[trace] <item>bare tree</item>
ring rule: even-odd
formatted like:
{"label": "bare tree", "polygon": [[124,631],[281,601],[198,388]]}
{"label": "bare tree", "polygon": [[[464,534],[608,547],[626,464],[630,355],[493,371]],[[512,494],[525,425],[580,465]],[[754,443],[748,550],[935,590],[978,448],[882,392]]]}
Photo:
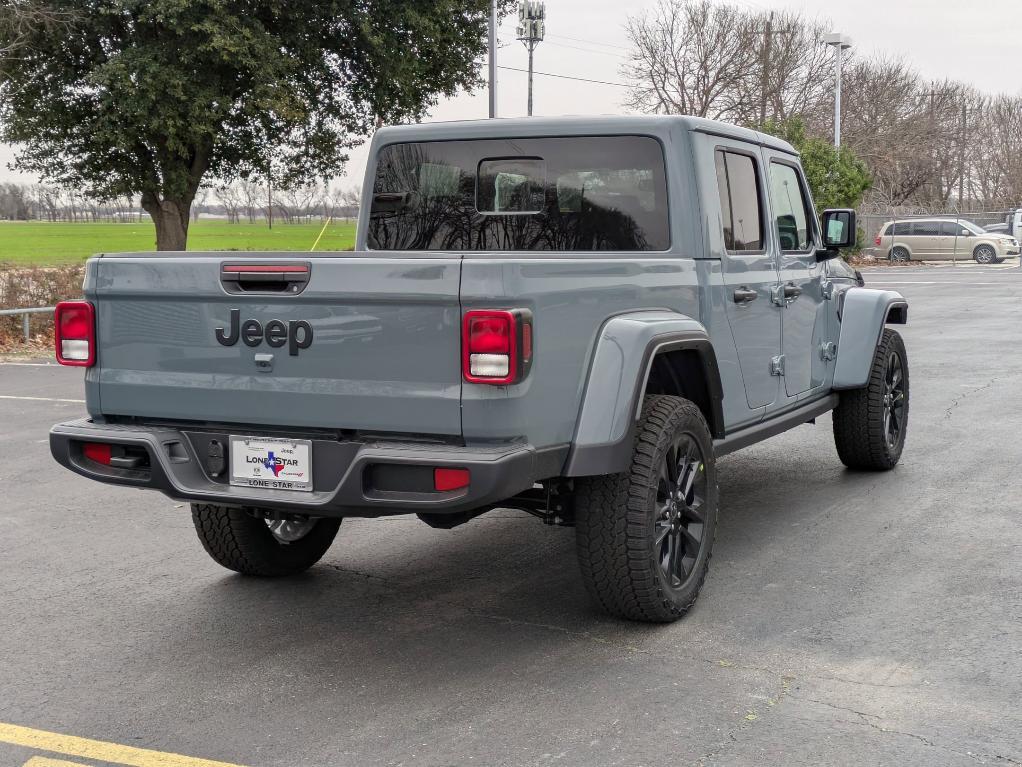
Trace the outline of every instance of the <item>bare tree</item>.
{"label": "bare tree", "polygon": [[348,220],[357,216],[360,203],[361,193],[360,186],[348,187],[350,188],[335,187],[331,192],[333,210],[335,216]]}
{"label": "bare tree", "polygon": [[259,183],[254,179],[251,178],[247,179],[242,179],[238,184],[244,203],[244,209],[250,223],[254,224],[257,216],[257,212],[261,210],[264,202],[267,200],[267,190],[265,186]]}
{"label": "bare tree", "polygon": [[319,196],[320,190],[318,186],[309,184],[291,186],[280,190],[277,201],[277,206],[283,214],[287,223],[304,220],[310,216],[314,204]]}
{"label": "bare tree", "polygon": [[[758,103],[767,120],[784,120],[794,117],[804,119],[811,114],[825,114],[833,96],[833,70],[827,46],[820,44],[822,37],[830,28],[830,23],[820,19],[808,20],[796,12],[780,12],[766,18],[761,14],[753,30],[754,44],[759,53],[755,66],[755,77],[741,81],[747,86],[752,82],[752,91],[743,99],[744,103]],[[758,114],[747,114],[742,121],[749,124],[760,124]]]}
{"label": "bare tree", "polygon": [[198,222],[200,215],[210,196],[210,189],[207,187],[201,187],[197,191],[192,203],[191,218],[193,222]]}
{"label": "bare tree", "polygon": [[[793,12],[753,12],[737,5],[699,0],[662,0],[650,11],[629,18],[627,28],[632,48],[622,74],[636,86],[623,103],[641,112],[697,115],[758,127],[768,120],[800,119],[809,135],[828,138],[833,129],[833,55],[820,40],[830,23]],[[883,58],[861,59],[853,54],[846,64],[843,92],[843,141],[867,163],[875,183],[866,201],[873,207],[910,206],[932,210],[978,206],[1015,206],[1022,203],[1022,97],[989,97],[958,81],[926,81],[902,60]]]}
{"label": "bare tree", "polygon": [[64,8],[57,9],[50,3],[39,0],[4,0],[0,5],[0,59],[20,57],[26,53],[29,47],[32,34],[41,27],[56,28],[70,28],[78,12]]}
{"label": "bare tree", "polygon": [[239,210],[242,204],[243,194],[238,184],[231,184],[215,188],[217,197],[224,208],[229,223],[239,223],[240,219]]}
{"label": "bare tree", "polygon": [[626,29],[633,47],[622,73],[636,86],[626,101],[627,106],[643,112],[692,115],[739,122],[753,110],[751,99],[757,77],[757,16],[733,6],[715,4],[707,0],[661,0],[652,12],[629,18]]}

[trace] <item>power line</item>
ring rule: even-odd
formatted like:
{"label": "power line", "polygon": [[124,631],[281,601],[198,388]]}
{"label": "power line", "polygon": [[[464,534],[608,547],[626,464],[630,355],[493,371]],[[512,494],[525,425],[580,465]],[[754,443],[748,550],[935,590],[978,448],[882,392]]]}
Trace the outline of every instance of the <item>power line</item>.
{"label": "power line", "polygon": [[625,59],[629,57],[625,54],[608,51],[602,51],[568,44],[550,40],[547,40],[548,44],[559,47],[571,49],[595,54],[608,56]]}
{"label": "power line", "polygon": [[550,37],[568,40],[596,45],[604,47],[618,48],[619,49],[629,51],[629,47],[615,44],[603,41],[581,38],[557,34],[551,34],[547,36]]}
{"label": "power line", "polygon": [[[625,88],[633,88],[636,87],[628,84],[584,78],[544,72],[534,71],[533,74],[537,75],[569,80],[586,82],[611,86]],[[529,69],[499,65],[498,68],[501,69],[519,72],[528,73]]]}

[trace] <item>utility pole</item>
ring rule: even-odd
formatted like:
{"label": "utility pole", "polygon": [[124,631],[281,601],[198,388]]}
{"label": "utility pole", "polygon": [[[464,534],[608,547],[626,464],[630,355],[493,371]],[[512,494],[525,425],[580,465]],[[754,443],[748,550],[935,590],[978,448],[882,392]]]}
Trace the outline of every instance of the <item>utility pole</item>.
{"label": "utility pole", "polygon": [[774,12],[771,11],[767,20],[764,35],[763,52],[761,66],[761,93],[760,116],[759,124],[762,129],[766,122],[767,102],[767,91],[769,83],[768,70],[769,70],[771,49],[773,32],[773,24]]}
{"label": "utility pole", "polygon": [[769,75],[772,49],[773,36],[787,34],[793,31],[791,28],[773,29],[774,12],[770,11],[764,29],[758,31],[764,35],[761,57],[761,84],[760,116],[759,123],[760,127],[765,125],[767,118],[768,92],[770,84],[770,79]]}
{"label": "utility pole", "polygon": [[531,117],[533,113],[533,57],[536,46],[545,38],[545,3],[535,0],[522,0],[519,4],[519,22],[517,28],[517,38],[527,47],[529,55],[528,64],[528,105],[527,114]]}
{"label": "utility pole", "polygon": [[491,12],[489,22],[489,37],[488,41],[489,49],[488,71],[489,79],[489,118],[497,118],[497,77],[498,73],[497,64],[497,22],[498,18],[497,5],[497,0],[491,0]]}
{"label": "utility pole", "polygon": [[959,144],[959,168],[958,191],[958,201],[960,212],[964,206],[965,170],[965,144],[967,136],[967,115],[968,109],[967,104],[963,100],[961,119],[961,128]]}
{"label": "utility pole", "polygon": [[268,191],[268,206],[267,210],[268,228],[272,230],[273,222],[272,184],[272,161],[268,161],[267,185]]}
{"label": "utility pole", "polygon": [[832,33],[824,36],[823,42],[835,49],[835,106],[834,129],[834,147],[839,148],[841,144],[841,100],[842,78],[842,63],[843,51],[851,47],[851,38],[839,33]]}

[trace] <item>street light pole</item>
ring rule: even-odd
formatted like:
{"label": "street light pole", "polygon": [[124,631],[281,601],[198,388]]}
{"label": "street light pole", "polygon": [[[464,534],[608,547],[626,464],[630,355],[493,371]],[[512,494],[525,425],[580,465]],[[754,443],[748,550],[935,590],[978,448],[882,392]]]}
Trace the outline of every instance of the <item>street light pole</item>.
{"label": "street light pole", "polygon": [[823,36],[823,42],[835,49],[835,107],[834,130],[834,147],[841,147],[841,101],[842,79],[842,67],[843,51],[852,46],[851,38],[839,33],[832,33]]}
{"label": "street light pole", "polygon": [[488,71],[489,77],[489,117],[494,119],[497,115],[497,20],[497,0],[491,0],[491,12],[489,22],[489,37],[488,41],[489,49]]}
{"label": "street light pole", "polygon": [[533,57],[536,46],[545,38],[545,3],[534,0],[522,0],[519,4],[519,22],[517,28],[517,37],[527,48],[529,53],[528,68],[528,98],[527,113],[529,117],[533,115]]}

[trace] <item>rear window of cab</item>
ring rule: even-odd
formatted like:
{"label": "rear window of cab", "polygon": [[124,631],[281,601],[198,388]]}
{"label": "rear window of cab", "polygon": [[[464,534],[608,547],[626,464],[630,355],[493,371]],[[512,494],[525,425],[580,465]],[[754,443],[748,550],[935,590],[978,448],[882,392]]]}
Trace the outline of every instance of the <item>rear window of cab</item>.
{"label": "rear window of cab", "polygon": [[368,228],[368,247],[381,250],[534,251],[660,251],[669,249],[669,215],[663,150],[657,139],[643,136],[609,136],[447,141],[395,144],[382,148],[378,157]]}

